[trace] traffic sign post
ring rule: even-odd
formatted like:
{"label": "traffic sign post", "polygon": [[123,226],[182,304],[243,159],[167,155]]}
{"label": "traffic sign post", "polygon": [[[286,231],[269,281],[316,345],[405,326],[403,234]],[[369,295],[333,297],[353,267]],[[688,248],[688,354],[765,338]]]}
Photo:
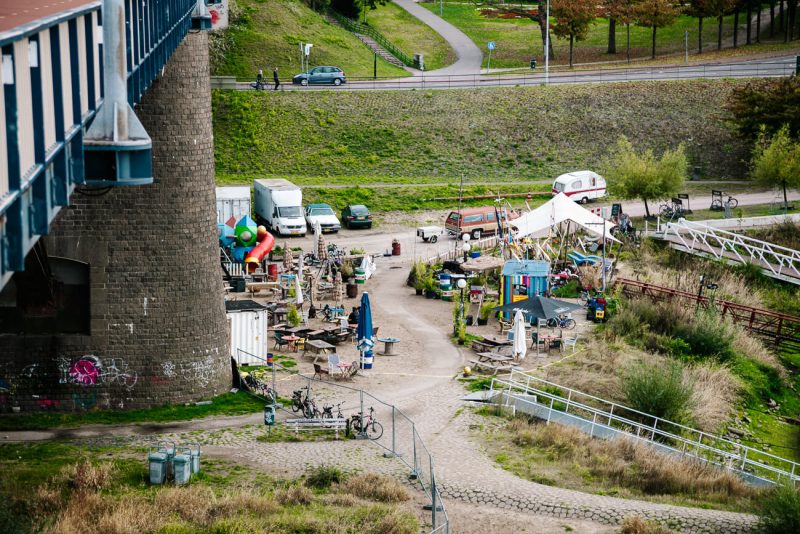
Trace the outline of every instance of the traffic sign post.
{"label": "traffic sign post", "polygon": [[495,48],[495,42],[490,40],[487,44],[487,46],[489,53],[487,64],[487,74],[488,74],[490,70],[491,54],[492,52]]}

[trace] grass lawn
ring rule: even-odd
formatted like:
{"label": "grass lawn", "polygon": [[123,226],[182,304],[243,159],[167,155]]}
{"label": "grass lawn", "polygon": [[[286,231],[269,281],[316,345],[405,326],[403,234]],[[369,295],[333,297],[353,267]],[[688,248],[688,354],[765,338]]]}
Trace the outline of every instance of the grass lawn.
{"label": "grass lawn", "polygon": [[378,4],[377,10],[370,10],[367,15],[367,21],[369,25],[375,28],[410,57],[417,53],[423,53],[426,70],[438,69],[454,63],[456,59],[455,52],[441,36],[421,21],[394,3],[389,2],[384,5]]}
{"label": "grass lawn", "polygon": [[202,457],[201,469],[186,486],[149,485],[145,449],[138,447],[101,447],[50,443],[23,445],[0,445],[0,533],[50,532],[79,532],[89,534],[115,532],[160,532],[164,533],[225,532],[390,532],[398,534],[412,534],[421,531],[411,493],[397,480],[378,475],[351,476],[336,468],[322,467],[311,470],[302,478],[291,480],[277,479],[256,469],[226,460]]}
{"label": "grass lawn", "polygon": [[[543,45],[538,24],[526,18],[508,19],[486,16],[481,13],[482,8],[470,3],[458,4],[444,3],[443,18],[463,31],[484,51],[484,67],[486,62],[486,46],[488,41],[496,41],[496,48],[492,53],[492,68],[526,67],[533,56],[543,64]],[[575,44],[574,63],[622,60],[626,59],[626,28],[618,24],[616,32],[617,54],[606,54],[609,30],[607,19],[598,18],[592,26],[586,39]],[[684,51],[684,32],[689,31],[689,53],[697,53],[698,22],[696,18],[683,15],[670,27],[657,29],[657,55]],[[652,30],[644,27],[630,26],[631,58],[650,57]],[[717,19],[705,19],[703,30],[704,51],[716,50],[717,34]],[[556,64],[568,63],[569,40],[556,38],[552,35]],[[723,18],[723,47],[732,45],[733,15]],[[768,17],[762,17],[762,42],[768,39]],[[436,2],[421,4],[438,15],[440,6]],[[742,13],[739,24],[743,25],[746,18]],[[753,25],[753,37],[756,31]]]}
{"label": "grass lawn", "polygon": [[30,430],[60,427],[72,427],[93,424],[121,424],[183,421],[215,415],[240,415],[262,411],[264,405],[263,401],[243,391],[235,393],[226,393],[213,398],[210,405],[168,405],[156,408],[126,411],[91,411],[79,413],[58,413],[42,412],[0,417],[0,430]]}
{"label": "grass lawn", "polygon": [[[258,70],[262,68],[270,81],[272,68],[277,65],[282,78],[290,82],[290,77],[301,71],[299,47],[300,42],[315,44],[310,53],[310,66],[321,65],[334,65],[342,68],[347,76],[373,76],[373,53],[348,31],[332,23],[299,0],[235,0],[243,15],[233,19],[230,29],[211,37],[212,74],[234,76],[241,80],[254,80]],[[400,77],[409,75],[406,71],[379,59],[378,64],[378,76]]]}
{"label": "grass lawn", "polygon": [[696,81],[510,88],[478,90],[335,92],[255,92],[215,91],[212,96],[216,170],[222,181],[231,182],[240,174],[245,180],[254,175],[341,177],[346,176],[423,177],[444,181],[457,181],[461,175],[474,181],[543,180],[580,168],[594,168],[622,134],[632,140],[637,149],[652,148],[657,154],[684,141],[691,164],[702,168],[704,176],[716,178],[740,177],[745,170],[740,161],[748,157],[748,150],[723,120],[722,108],[731,90],[745,81]]}

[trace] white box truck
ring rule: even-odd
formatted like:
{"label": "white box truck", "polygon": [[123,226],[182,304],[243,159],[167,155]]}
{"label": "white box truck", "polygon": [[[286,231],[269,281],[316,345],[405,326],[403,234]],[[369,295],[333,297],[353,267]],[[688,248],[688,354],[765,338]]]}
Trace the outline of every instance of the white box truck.
{"label": "white box truck", "polygon": [[258,179],[254,181],[255,187],[255,213],[257,222],[262,223],[275,235],[293,235],[304,236],[306,232],[306,223],[302,206],[302,192],[299,187],[284,179]]}
{"label": "white box truck", "polygon": [[245,215],[251,215],[251,190],[249,186],[226,186],[216,188],[217,224],[225,224],[232,215],[237,222]]}

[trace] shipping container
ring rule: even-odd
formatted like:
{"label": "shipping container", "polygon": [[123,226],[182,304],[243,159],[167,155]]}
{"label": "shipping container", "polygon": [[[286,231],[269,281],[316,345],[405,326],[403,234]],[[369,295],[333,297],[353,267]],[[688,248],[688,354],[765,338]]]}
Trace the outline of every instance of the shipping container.
{"label": "shipping container", "polygon": [[243,215],[251,215],[251,189],[247,186],[229,186],[225,187],[216,187],[217,224],[225,224],[232,215],[237,222]]}
{"label": "shipping container", "polygon": [[266,307],[251,300],[225,301],[227,316],[230,328],[230,344],[231,356],[240,365],[247,364],[266,365],[268,338],[267,332],[268,318]]}

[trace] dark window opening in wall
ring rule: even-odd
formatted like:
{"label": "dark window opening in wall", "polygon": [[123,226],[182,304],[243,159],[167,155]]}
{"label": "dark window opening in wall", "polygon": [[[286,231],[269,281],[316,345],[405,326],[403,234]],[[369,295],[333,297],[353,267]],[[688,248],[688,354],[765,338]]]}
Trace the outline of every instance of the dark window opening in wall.
{"label": "dark window opening in wall", "polygon": [[42,245],[37,244],[26,257],[25,271],[15,274],[0,292],[0,333],[39,334],[89,334],[90,289],[89,280],[89,264],[61,257],[48,257]]}

